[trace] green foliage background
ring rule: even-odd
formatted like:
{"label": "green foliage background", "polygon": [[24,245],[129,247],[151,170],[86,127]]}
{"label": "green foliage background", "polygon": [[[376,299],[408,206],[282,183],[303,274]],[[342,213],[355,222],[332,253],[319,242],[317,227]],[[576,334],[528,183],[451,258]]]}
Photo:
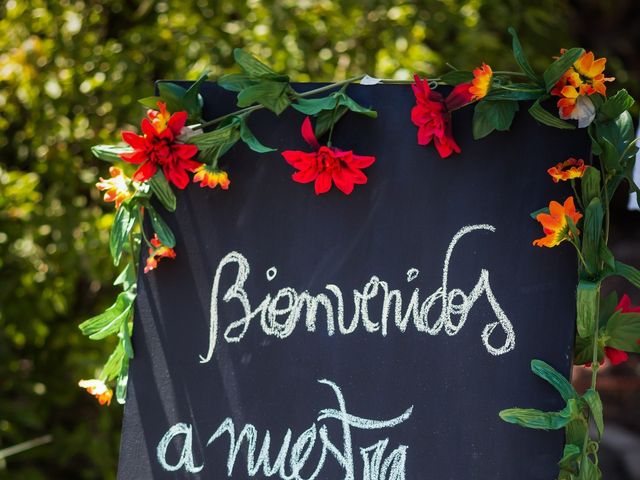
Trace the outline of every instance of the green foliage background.
{"label": "green foliage background", "polygon": [[76,385],[79,379],[93,377],[112,347],[83,338],[76,325],[109,305],[115,292],[111,284],[115,274],[109,258],[107,243],[113,205],[104,205],[94,185],[100,175],[107,176],[107,166],[92,157],[88,149],[95,143],[115,143],[122,127],[135,128],[143,111],[134,100],[152,94],[152,80],[163,78],[194,78],[207,67],[214,77],[232,70],[232,48],[245,47],[297,81],[330,81],[364,73],[387,78],[408,79],[414,71],[429,75],[444,71],[447,62],[466,70],[484,61],[501,70],[514,69],[507,26],[515,26],[537,69],[542,71],[561,46],[581,45],[609,58],[607,71],[639,98],[640,59],[634,51],[639,42],[638,12],[633,0],[610,2],[582,0],[422,0],[414,3],[395,0],[245,0],[205,1],[7,0],[0,9],[0,450],[51,433],[53,442],[0,460],[0,478],[39,479],[73,479],[114,478],[122,407],[102,408]]}

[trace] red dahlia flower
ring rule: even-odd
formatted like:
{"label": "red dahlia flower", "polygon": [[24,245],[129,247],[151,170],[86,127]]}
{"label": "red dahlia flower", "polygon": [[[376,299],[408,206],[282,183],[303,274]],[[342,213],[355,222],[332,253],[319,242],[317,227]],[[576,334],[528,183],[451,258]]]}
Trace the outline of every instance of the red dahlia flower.
{"label": "red dahlia flower", "polygon": [[140,182],[148,180],[154,175],[159,167],[163,170],[165,177],[180,189],[184,189],[189,182],[189,178],[186,171],[194,171],[202,164],[192,159],[198,152],[197,146],[179,142],[178,138],[187,120],[187,113],[183,111],[174,113],[165,121],[158,120],[167,116],[165,105],[159,102],[160,114],[150,111],[147,118],[143,119],[141,125],[143,135],[141,136],[131,131],[122,131],[122,138],[135,150],[132,152],[120,154],[121,158],[129,163],[142,164],[135,173],[133,179]]}
{"label": "red dahlia flower", "polygon": [[351,151],[345,151],[332,147],[320,145],[314,133],[309,117],[306,117],[302,125],[301,132],[304,139],[315,151],[311,152],[294,151],[290,150],[281,153],[288,163],[298,170],[292,175],[292,179],[299,183],[309,183],[315,181],[315,191],[317,195],[328,192],[331,188],[333,182],[337,188],[347,195],[352,192],[355,184],[367,184],[367,178],[361,169],[368,167],[375,162],[375,156],[366,156],[356,155]]}
{"label": "red dahlia flower", "polygon": [[436,148],[441,157],[445,158],[449,156],[454,152],[459,153],[461,150],[455,141],[452,134],[451,117],[450,110],[443,96],[439,93],[431,90],[428,80],[421,80],[417,74],[414,77],[415,82],[412,86],[417,103],[413,108],[411,113],[412,121],[418,128],[418,143],[421,145],[427,145],[433,140]]}
{"label": "red dahlia flower", "polygon": [[[624,351],[617,349],[613,347],[605,346],[604,348],[606,357],[609,359],[612,365],[617,365],[624,362],[628,360],[628,354]],[[620,311],[622,313],[640,313],[640,307],[636,307],[632,306],[630,297],[625,293],[620,300],[616,308],[616,311]]]}

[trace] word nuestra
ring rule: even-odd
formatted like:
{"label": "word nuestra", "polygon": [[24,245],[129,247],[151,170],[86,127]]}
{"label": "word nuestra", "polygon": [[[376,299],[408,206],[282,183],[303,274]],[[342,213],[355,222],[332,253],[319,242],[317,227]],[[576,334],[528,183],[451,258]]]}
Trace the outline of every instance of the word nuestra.
{"label": "word nuestra", "polygon": [[[229,447],[226,466],[228,479],[232,477],[241,449],[246,455],[246,475],[251,478],[273,477],[285,480],[313,480],[319,478],[326,478],[325,465],[328,460],[337,462],[343,480],[355,480],[356,476],[352,430],[377,430],[390,429],[403,423],[412,415],[413,405],[399,416],[388,420],[377,420],[360,417],[347,412],[345,400],[340,388],[330,380],[320,379],[319,383],[329,386],[337,397],[338,409],[326,408],[318,412],[317,421],[324,424],[314,423],[292,443],[292,430],[287,429],[275,459],[270,456],[271,436],[269,429],[264,434],[261,446],[258,450],[258,432],[254,425],[247,423],[237,436],[233,420],[227,417],[208,440],[207,447],[220,441],[228,434]],[[189,473],[199,473],[205,466],[204,461],[197,462],[193,450],[192,424],[178,423],[168,429],[157,446],[157,458],[161,467],[167,471],[183,470]],[[363,472],[359,479],[368,480],[406,480],[407,445],[400,445],[385,456],[385,452],[390,440],[386,438],[369,446],[360,448]],[[328,427],[325,423],[330,420],[338,421],[342,430],[342,445],[337,445],[330,440]],[[178,459],[168,460],[168,452],[175,438],[180,452]],[[319,438],[320,455],[315,466],[309,461]],[[303,470],[311,472],[309,476],[303,476]],[[245,478],[244,474],[239,473],[237,478]]]}
{"label": "word nuestra", "polygon": [[[425,298],[421,300],[419,288],[415,287],[406,305],[401,291],[394,288],[374,274],[361,290],[353,290],[353,315],[347,323],[345,312],[345,300],[342,290],[336,284],[327,284],[324,292],[313,294],[306,291],[299,292],[291,287],[282,288],[273,295],[269,294],[254,308],[244,287],[251,270],[247,258],[238,252],[230,252],[219,263],[213,281],[211,298],[208,351],[206,355],[200,355],[200,363],[208,363],[212,358],[218,339],[220,324],[219,303],[237,301],[244,311],[244,316],[229,323],[223,334],[224,340],[229,343],[241,342],[248,330],[253,319],[259,318],[261,328],[265,334],[284,339],[291,335],[304,315],[305,328],[310,332],[316,332],[319,308],[324,310],[327,334],[331,336],[338,332],[343,335],[353,333],[360,325],[369,333],[379,332],[383,336],[387,335],[391,316],[398,330],[404,333],[411,321],[417,332],[436,335],[443,331],[450,336],[456,335],[464,326],[474,304],[485,295],[497,321],[486,324],[481,333],[482,344],[491,355],[501,355],[515,349],[515,333],[512,324],[496,299],[490,285],[488,269],[481,269],[477,282],[469,293],[449,285],[448,279],[449,269],[455,247],[465,235],[480,231],[495,232],[495,227],[486,223],[462,227],[452,238],[445,255],[440,286]],[[220,279],[227,268],[237,270],[234,282],[224,290]],[[377,298],[382,298],[382,308],[375,319],[369,307],[369,301]],[[502,344],[496,346],[491,343],[490,338],[498,325],[504,334]],[[407,273],[407,283],[413,282],[418,276],[419,270],[412,268]],[[269,282],[277,275],[277,269],[272,266],[266,273]],[[439,307],[439,312],[433,323],[428,322],[431,314]]]}

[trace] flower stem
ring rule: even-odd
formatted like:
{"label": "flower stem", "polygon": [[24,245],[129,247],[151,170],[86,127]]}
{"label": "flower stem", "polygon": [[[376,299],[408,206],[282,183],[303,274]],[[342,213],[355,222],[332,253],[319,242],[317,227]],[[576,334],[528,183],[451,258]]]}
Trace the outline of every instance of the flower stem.
{"label": "flower stem", "polygon": [[[263,105],[253,105],[215,118],[209,121],[190,126],[191,129],[208,127],[216,124],[231,117],[248,113],[265,108]],[[302,93],[296,93],[295,97],[302,98],[325,92],[336,88],[356,82],[364,78],[364,75],[361,75],[337,82]]]}

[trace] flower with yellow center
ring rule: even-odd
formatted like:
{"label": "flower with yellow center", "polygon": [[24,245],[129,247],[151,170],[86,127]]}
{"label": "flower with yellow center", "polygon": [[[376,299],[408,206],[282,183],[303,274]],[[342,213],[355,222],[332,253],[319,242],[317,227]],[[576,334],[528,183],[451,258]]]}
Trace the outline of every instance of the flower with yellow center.
{"label": "flower with yellow center", "polygon": [[124,174],[120,168],[112,166],[109,170],[111,177],[107,179],[100,177],[100,182],[96,183],[96,187],[101,191],[105,191],[104,198],[104,202],[114,202],[117,210],[124,201],[130,198],[132,194],[129,188],[130,183],[130,179]]}
{"label": "flower with yellow center", "polygon": [[550,168],[547,171],[555,183],[568,180],[582,177],[587,167],[582,159],[578,160],[572,157]]}
{"label": "flower with yellow center", "polygon": [[567,218],[570,218],[575,225],[583,215],[576,211],[573,197],[568,197],[563,204],[553,201],[549,203],[549,213],[541,213],[536,216],[536,220],[542,224],[545,237],[533,241],[533,245],[543,247],[553,248],[566,240],[570,240],[572,235]]}
{"label": "flower with yellow center", "polygon": [[200,186],[203,188],[205,187],[214,188],[219,185],[223,190],[228,190],[230,183],[227,173],[224,171],[209,165],[203,164],[196,170],[193,179],[194,182],[200,182]]}
{"label": "flower with yellow center", "polygon": [[473,78],[472,84],[469,88],[469,93],[472,94],[472,101],[480,100],[485,97],[490,89],[492,80],[493,73],[491,67],[484,63],[481,66],[473,70],[474,80]]}
{"label": "flower with yellow center", "polygon": [[102,380],[92,379],[90,380],[80,380],[78,385],[82,388],[86,389],[88,393],[96,397],[100,404],[101,405],[109,405],[113,395],[113,392]]}
{"label": "flower with yellow center", "polygon": [[171,115],[167,110],[165,102],[157,101],[158,110],[149,109],[147,112],[147,116],[158,133],[162,133],[166,128]]}

